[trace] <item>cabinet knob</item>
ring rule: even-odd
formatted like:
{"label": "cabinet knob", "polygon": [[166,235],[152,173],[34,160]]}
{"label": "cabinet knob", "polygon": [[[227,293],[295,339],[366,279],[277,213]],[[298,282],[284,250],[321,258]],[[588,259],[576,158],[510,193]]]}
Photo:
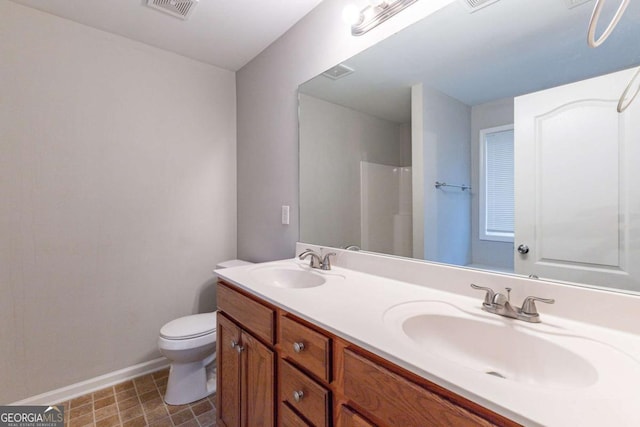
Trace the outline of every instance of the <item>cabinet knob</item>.
{"label": "cabinet knob", "polygon": [[237,342],[238,341],[233,340],[231,342],[231,348],[236,350],[238,352],[236,353],[240,353],[246,349]]}
{"label": "cabinet knob", "polygon": [[296,353],[298,353],[302,352],[305,348],[305,346],[303,342],[296,342],[293,344],[293,348]]}
{"label": "cabinet knob", "polygon": [[296,402],[300,402],[303,399],[304,395],[303,391],[301,390],[299,391],[294,391],[293,393],[293,397]]}

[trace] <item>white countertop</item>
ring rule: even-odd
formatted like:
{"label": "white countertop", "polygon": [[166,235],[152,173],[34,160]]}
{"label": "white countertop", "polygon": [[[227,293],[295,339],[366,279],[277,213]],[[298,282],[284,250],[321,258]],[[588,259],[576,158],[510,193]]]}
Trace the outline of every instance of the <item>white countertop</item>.
{"label": "white countertop", "polygon": [[[413,284],[334,266],[331,271],[323,272],[317,269],[312,271],[326,278],[326,283],[321,286],[299,289],[276,287],[261,282],[257,277],[261,268],[272,266],[309,270],[307,263],[294,259],[214,271],[220,277],[286,310],[395,363],[404,368],[475,402],[526,426],[538,425],[551,426],[640,426],[640,337],[634,334],[556,316],[545,314],[544,306],[540,307],[542,323],[532,324],[487,313],[481,310],[482,292],[473,298],[420,285]],[[455,307],[461,316],[473,316],[486,322],[530,333],[551,342],[562,343],[571,342],[572,349],[596,368],[598,377],[587,385],[571,386],[556,384],[541,385],[494,377],[424,351],[402,334],[401,328],[384,316],[398,305],[421,301],[443,301]],[[473,341],[479,346],[485,344],[479,335]]]}

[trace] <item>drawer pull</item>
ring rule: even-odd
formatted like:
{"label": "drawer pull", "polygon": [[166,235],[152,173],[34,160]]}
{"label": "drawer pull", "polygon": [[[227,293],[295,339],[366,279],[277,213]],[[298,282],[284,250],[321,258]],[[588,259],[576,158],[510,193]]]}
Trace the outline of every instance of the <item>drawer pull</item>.
{"label": "drawer pull", "polygon": [[232,340],[230,345],[232,349],[236,348],[238,346],[238,342],[234,340]]}
{"label": "drawer pull", "polygon": [[303,399],[304,395],[303,391],[301,390],[299,391],[294,391],[293,393],[293,397],[296,402],[300,402]]}
{"label": "drawer pull", "polygon": [[296,353],[298,353],[302,352],[305,348],[305,346],[303,342],[296,342],[293,344],[293,348]]}

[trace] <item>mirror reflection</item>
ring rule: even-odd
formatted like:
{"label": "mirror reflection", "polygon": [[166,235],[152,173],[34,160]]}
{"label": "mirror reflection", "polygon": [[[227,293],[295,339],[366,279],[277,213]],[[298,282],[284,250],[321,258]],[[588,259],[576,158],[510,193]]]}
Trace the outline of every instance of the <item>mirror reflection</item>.
{"label": "mirror reflection", "polygon": [[[522,0],[517,2],[499,1],[474,12],[456,2],[300,86],[300,241],[335,247],[355,246],[364,250],[499,272],[633,291],[640,291],[640,226],[640,177],[635,167],[640,159],[640,103],[636,101],[620,114],[615,107],[640,64],[640,4],[632,2],[610,37],[597,49],[587,46],[587,29],[594,1]],[[602,12],[598,32],[615,13],[617,2],[607,2]]]}

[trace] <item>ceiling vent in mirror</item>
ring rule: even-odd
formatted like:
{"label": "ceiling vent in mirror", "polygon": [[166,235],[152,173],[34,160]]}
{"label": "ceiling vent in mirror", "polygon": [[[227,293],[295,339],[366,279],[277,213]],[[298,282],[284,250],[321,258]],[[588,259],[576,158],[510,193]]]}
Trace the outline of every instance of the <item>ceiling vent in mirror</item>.
{"label": "ceiling vent in mirror", "polygon": [[566,0],[567,7],[570,9],[572,8],[588,2],[592,0]]}
{"label": "ceiling vent in mirror", "polygon": [[460,1],[470,12],[474,12],[492,4],[497,2],[499,0],[460,0]]}
{"label": "ceiling vent in mirror", "polygon": [[147,5],[150,7],[184,20],[188,19],[192,13],[199,0],[147,0]]}
{"label": "ceiling vent in mirror", "polygon": [[353,69],[343,64],[338,64],[338,65],[322,73],[322,75],[331,79],[336,80],[346,76],[354,72]]}

